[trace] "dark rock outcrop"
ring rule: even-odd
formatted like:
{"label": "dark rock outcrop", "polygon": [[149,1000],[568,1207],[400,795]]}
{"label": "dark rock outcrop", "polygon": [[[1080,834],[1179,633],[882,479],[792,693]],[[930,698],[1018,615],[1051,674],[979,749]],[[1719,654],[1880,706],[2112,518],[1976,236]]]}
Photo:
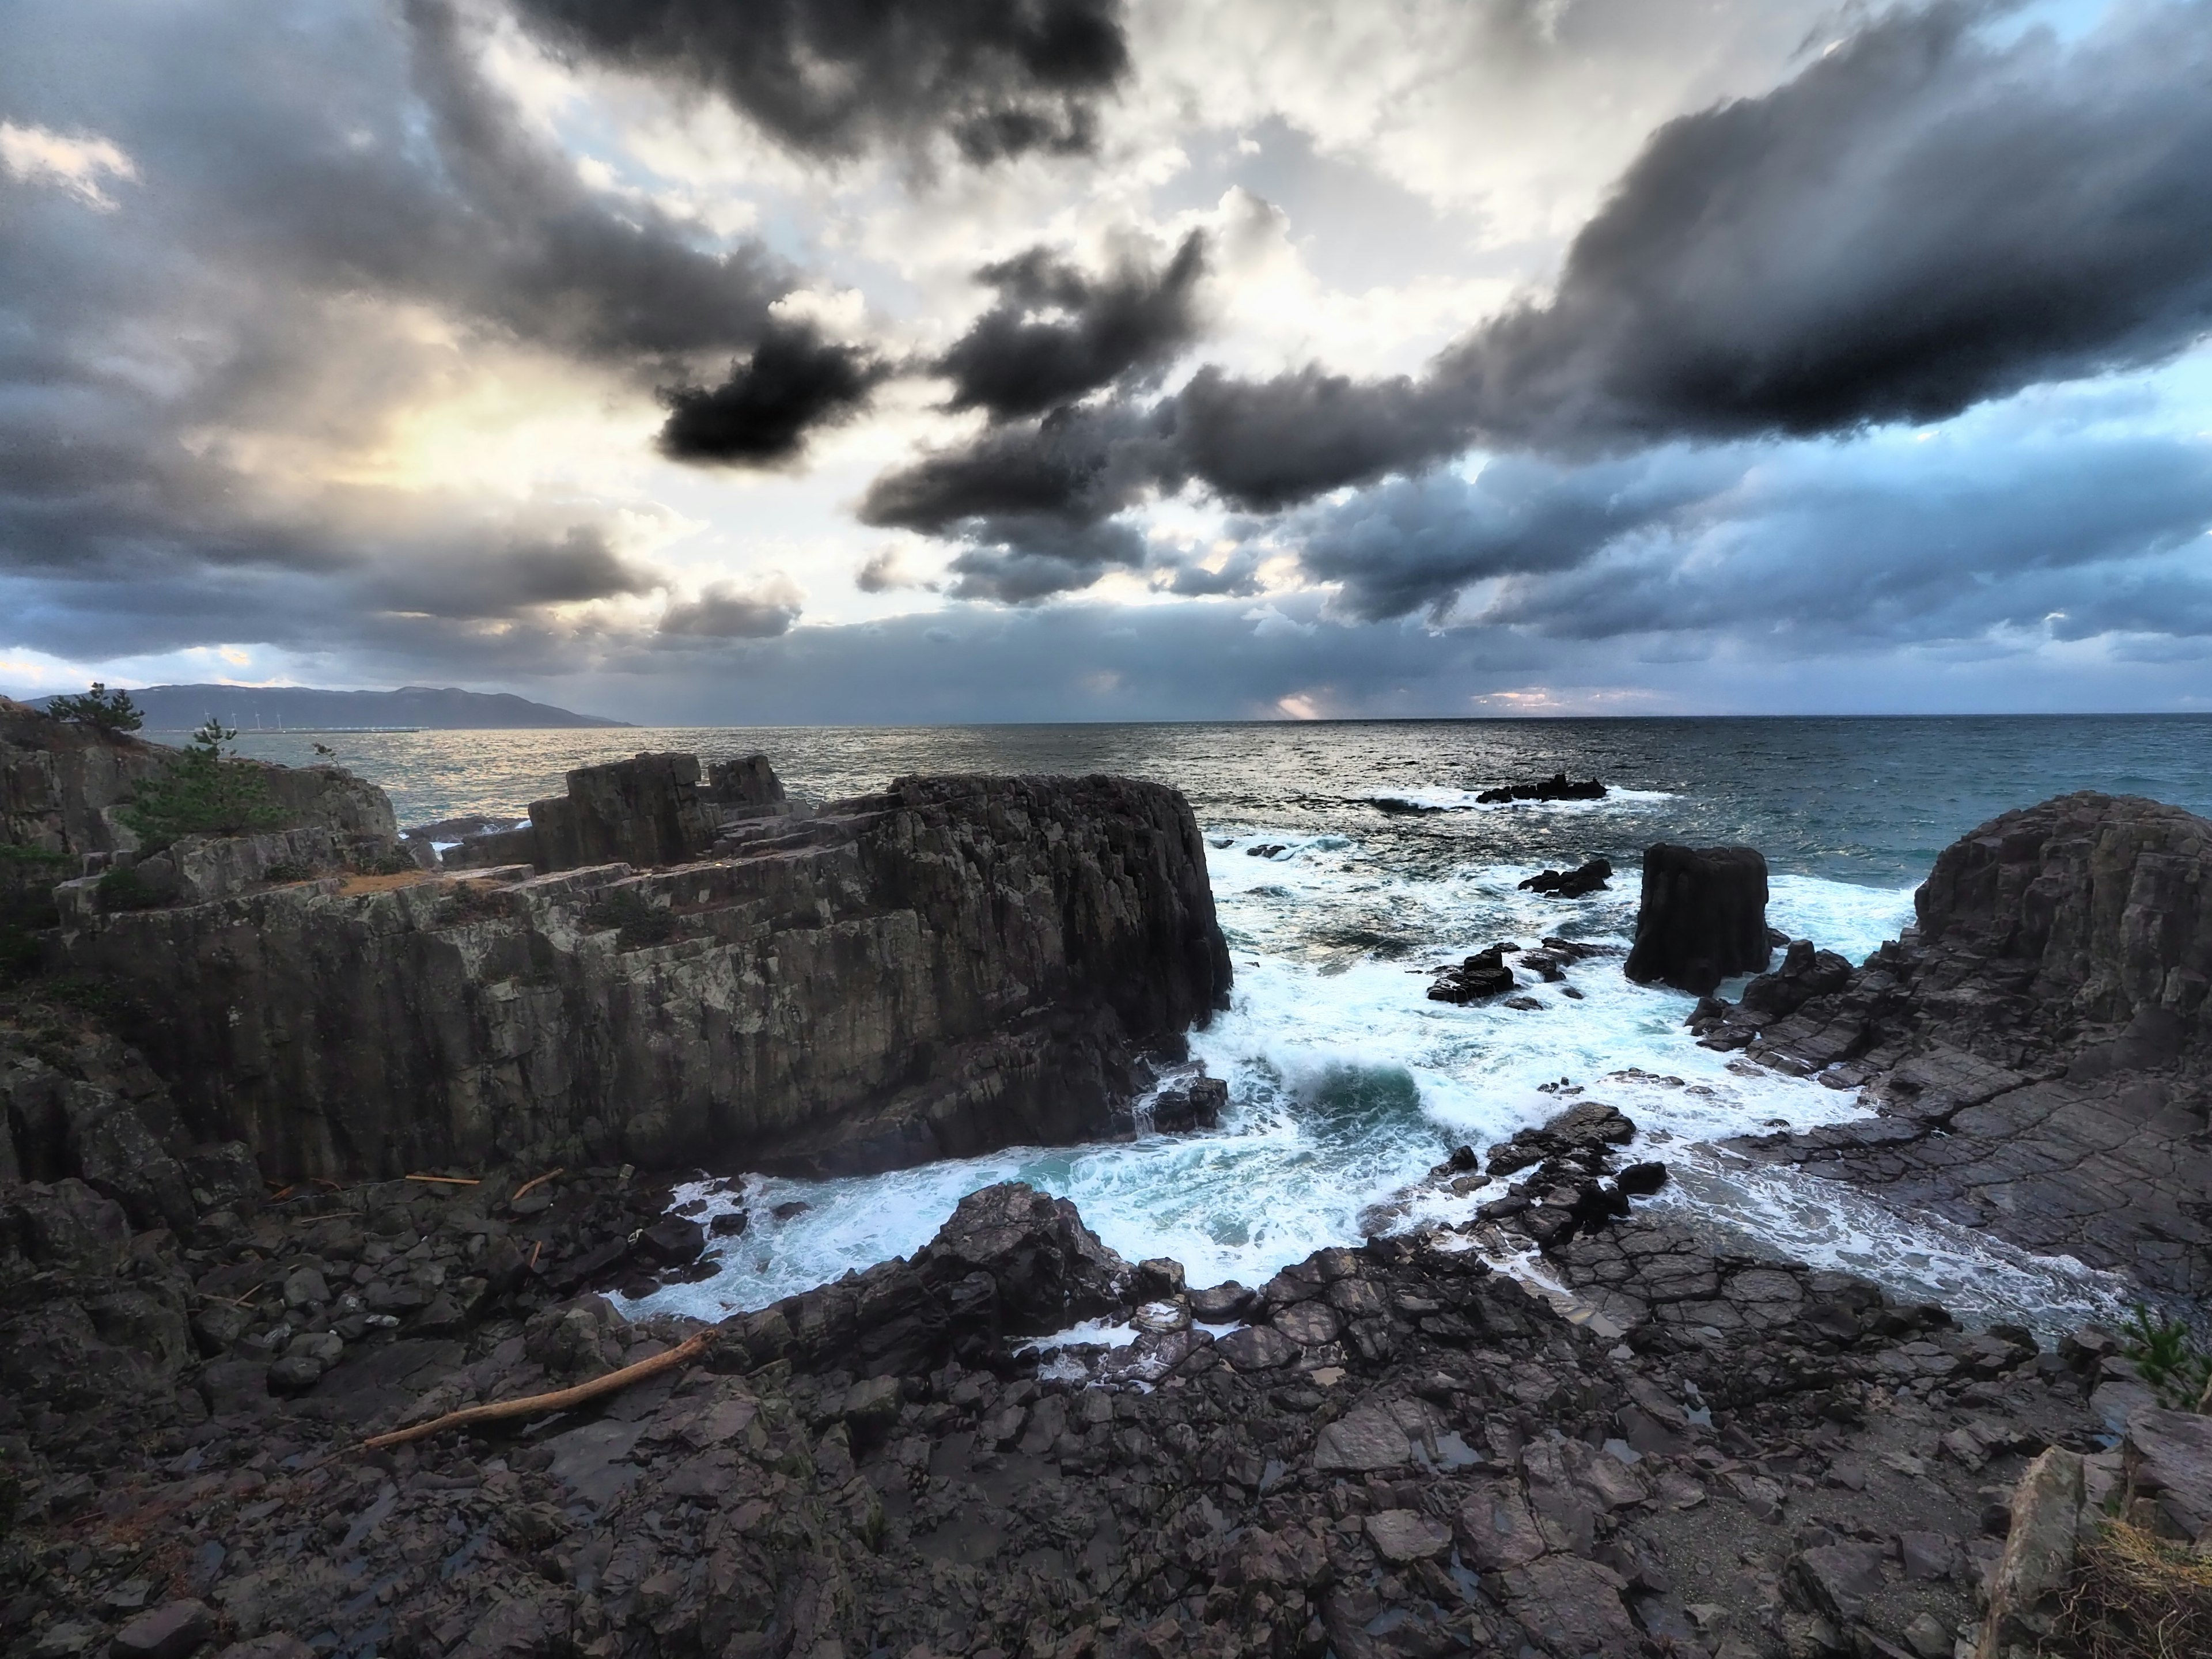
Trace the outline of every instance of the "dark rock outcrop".
{"label": "dark rock outcrop", "polygon": [[1658,982],[1703,995],[1736,973],[1765,970],[1771,957],[1765,921],[1768,873],[1764,856],[1753,848],[1737,847],[1698,848],[1662,843],[1648,849],[1644,860],[1641,901],[1632,944],[1625,968],[1627,977],[1639,983]]}
{"label": "dark rock outcrop", "polygon": [[1519,890],[1534,891],[1543,896],[1577,898],[1606,889],[1613,871],[1609,860],[1598,856],[1570,871],[1546,870],[1517,884]]}
{"label": "dark rock outcrop", "polygon": [[1512,970],[1504,965],[1504,957],[1516,948],[1510,943],[1498,943],[1465,958],[1459,965],[1442,969],[1428,988],[1427,999],[1461,1006],[1511,992],[1517,983]]}
{"label": "dark rock outcrop", "polygon": [[1505,785],[1480,792],[1476,798],[1480,804],[1491,805],[1533,800],[1540,801],[1590,800],[1606,799],[1608,790],[1599,779],[1571,781],[1564,771],[1542,780]]}
{"label": "dark rock outcrop", "polygon": [[2212,1044],[2212,823],[2149,800],[2082,793],[2002,815],[1946,848],[1915,898],[1917,924],[1838,982],[1837,957],[1794,945],[1782,972],[1755,981],[1741,1005],[1703,1005],[1692,1018],[1704,1042],[1840,1088],[1867,1087],[1881,1115],[1870,1121],[1744,1143],[1747,1151],[1875,1187],[1898,1204],[1991,1230],[2027,1248],[2126,1273],[2149,1290],[2199,1298],[2212,1291],[2212,1144],[2203,1060]]}
{"label": "dark rock outcrop", "polygon": [[687,862],[703,857],[713,843],[714,825],[704,808],[698,790],[700,767],[696,755],[661,751],[567,772],[565,795],[532,802],[529,812],[536,842],[536,867],[544,872],[617,861],[647,868]]}
{"label": "dark rock outcrop", "polygon": [[[144,1008],[139,1045],[171,1085],[194,1138],[246,1140],[274,1177],[347,1177],[533,1155],[547,1164],[606,1160],[830,1171],[883,1169],[1019,1142],[1069,1142],[1124,1126],[1149,1053],[1180,1056],[1184,1032],[1225,1004],[1231,976],[1195,824],[1181,795],[1159,785],[1099,778],[915,778],[744,842],[732,856],[641,874],[621,863],[544,876],[512,868],[468,877],[309,881],[171,908],[78,915],[65,944],[70,961]],[[652,770],[677,799],[684,782],[672,766]],[[653,806],[641,838],[667,827]]]}
{"label": "dark rock outcrop", "polygon": [[[134,850],[139,841],[118,814],[143,785],[176,763],[179,751],[128,733],[102,732],[85,725],[59,720],[31,707],[0,697],[0,844],[82,855]],[[336,765],[293,768],[240,760],[259,773],[288,827],[324,830],[340,836],[393,838],[398,829],[384,793]]]}

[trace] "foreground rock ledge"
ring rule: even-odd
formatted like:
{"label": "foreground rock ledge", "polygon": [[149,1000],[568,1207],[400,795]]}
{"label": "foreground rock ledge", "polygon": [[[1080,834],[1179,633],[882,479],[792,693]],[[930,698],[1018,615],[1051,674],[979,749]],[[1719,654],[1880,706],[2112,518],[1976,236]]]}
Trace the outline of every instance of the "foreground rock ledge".
{"label": "foreground rock ledge", "polygon": [[1778,972],[1752,982],[1740,1005],[1704,1002],[1692,1019],[1711,1047],[1741,1050],[1746,1060],[1842,1088],[1864,1088],[1879,1116],[1811,1133],[1746,1140],[1743,1151],[1876,1188],[1893,1205],[1989,1230],[2039,1254],[2066,1255],[2124,1275],[2154,1293],[2201,1301],[2212,1294],[2212,822],[2143,798],[2080,793],[1999,816],[1947,848],[1915,897],[1917,924],[1854,969],[1833,955],[1796,946]]}
{"label": "foreground rock ledge", "polygon": [[[11,1651],[92,1653],[156,1605],[240,1659],[333,1654],[695,1656],[972,1655],[1586,1656],[1945,1655],[1977,1622],[1972,1585],[1997,1559],[2012,1483],[2047,1446],[2095,1459],[2100,1344],[2045,1353],[2020,1329],[1971,1334],[1850,1277],[1737,1255],[1640,1216],[1579,1234],[1550,1255],[1554,1273],[1607,1310],[1560,1310],[1491,1268],[1451,1231],[1321,1252],[1260,1287],[1187,1291],[1173,1261],[1127,1262],[1099,1243],[1067,1203],[1005,1185],[970,1195],[924,1250],[713,1330],[705,1364],[639,1384],[592,1412],[363,1455],[363,1435],[477,1401],[532,1394],[651,1357],[696,1329],[675,1319],[629,1322],[594,1297],[457,1333],[372,1343],[289,1395],[240,1360],[16,1387],[1,1405],[23,1522],[0,1556],[0,1606]],[[234,1275],[313,1237],[341,1282],[347,1243],[324,1218],[270,1216],[228,1243],[150,1236],[101,1261],[21,1261],[15,1277],[70,1272],[87,1296],[177,1273]],[[1152,1331],[1131,1349],[1040,1356],[1024,1339],[1090,1316],[1134,1315]]]}
{"label": "foreground rock ledge", "polygon": [[805,818],[776,819],[727,857],[644,872],[617,863],[542,876],[526,868],[269,885],[211,902],[110,915],[74,912],[67,957],[132,1000],[135,1042],[171,1085],[194,1139],[245,1140],[270,1176],[347,1179],[507,1159],[866,1172],[1024,1142],[1072,1142],[1121,1125],[1152,1055],[1180,1056],[1185,1032],[1226,1005],[1231,973],[1193,815],[1176,791],[1123,778],[910,778]]}

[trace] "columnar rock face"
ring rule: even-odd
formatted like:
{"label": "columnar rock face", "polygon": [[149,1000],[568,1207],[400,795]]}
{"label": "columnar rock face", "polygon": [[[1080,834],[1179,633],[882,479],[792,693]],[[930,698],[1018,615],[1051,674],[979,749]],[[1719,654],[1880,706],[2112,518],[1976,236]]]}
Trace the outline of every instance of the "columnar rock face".
{"label": "columnar rock face", "polygon": [[619,860],[642,866],[681,863],[703,857],[714,842],[714,824],[699,798],[699,760],[690,753],[641,753],[631,760],[574,769],[566,774],[566,796],[533,802],[530,809],[539,870],[556,871]]}
{"label": "columnar rock face", "polygon": [[1766,930],[1767,869],[1764,856],[1753,848],[1697,848],[1663,843],[1650,848],[1644,857],[1641,902],[1626,975],[1639,983],[1658,982],[1703,994],[1735,974],[1765,969],[1771,954]]}
{"label": "columnar rock face", "polygon": [[1917,924],[1851,972],[1836,957],[1796,946],[1784,972],[1752,983],[1741,1006],[1705,1004],[1692,1018],[1705,1043],[1840,1087],[1870,1086],[1881,1118],[1752,1144],[1752,1151],[1887,1189],[1898,1202],[2130,1275],[2148,1289],[2200,1297],[2212,1291],[2212,1155],[2206,1138],[2212,1103],[2203,1062],[2212,1041],[2212,822],[2148,799],[2082,792],[2001,816],[1947,848],[1915,898]]}
{"label": "columnar rock face", "polygon": [[65,945],[76,966],[109,977],[144,1010],[137,1042],[171,1085],[195,1138],[245,1139],[273,1178],[388,1174],[508,1156],[837,1170],[882,1169],[1018,1142],[1070,1142],[1115,1127],[1143,1080],[1146,1053],[1180,1054],[1184,1032],[1226,1003],[1231,969],[1206,880],[1203,844],[1187,805],[1174,790],[1124,779],[913,778],[747,842],[739,855],[641,874],[619,863],[544,876],[514,867],[467,876],[313,880],[194,904],[82,918]]}

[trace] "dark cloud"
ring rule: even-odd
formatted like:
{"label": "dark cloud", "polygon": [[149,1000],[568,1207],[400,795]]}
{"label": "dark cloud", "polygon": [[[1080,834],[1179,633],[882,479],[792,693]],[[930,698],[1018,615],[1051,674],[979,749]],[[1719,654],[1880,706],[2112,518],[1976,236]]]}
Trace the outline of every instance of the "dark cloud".
{"label": "dark cloud", "polygon": [[1025,604],[1090,586],[1110,570],[1140,570],[1147,562],[1146,538],[1135,526],[1116,520],[1073,527],[1052,520],[1025,520],[1004,514],[977,527],[976,539],[950,562],[954,579],[947,592],[956,599],[986,599],[1008,604]]}
{"label": "dark cloud", "polygon": [[783,579],[772,579],[748,590],[726,582],[708,585],[695,600],[671,604],[659,621],[657,632],[665,636],[704,640],[767,639],[787,633],[802,614],[802,597],[793,585]]}
{"label": "dark cloud", "polygon": [[1146,408],[1124,392],[1073,422],[997,429],[881,480],[867,500],[890,522],[972,539],[1032,521],[1061,533],[1194,483],[1237,508],[1273,512],[1324,493],[1420,470],[1476,445],[1583,456],[1643,444],[1844,431],[1872,423],[1939,419],[2031,384],[2164,362],[2212,329],[2212,0],[2118,7],[2094,33],[2067,46],[2033,28],[2002,45],[1984,28],[1995,7],[1948,3],[1883,14],[1773,92],[1680,118],[1660,129],[1571,247],[1553,295],[1519,306],[1442,352],[1421,377],[1364,382],[1310,368],[1253,382],[1206,368],[1178,393]]}
{"label": "dark cloud", "polygon": [[670,412],[657,440],[662,453],[676,460],[755,465],[775,465],[797,458],[811,432],[851,419],[864,407],[872,391],[890,373],[890,367],[863,348],[827,341],[805,325],[780,325],[770,330],[747,361],[732,364],[726,380],[712,388],[678,385],[659,393]]}
{"label": "dark cloud", "polygon": [[2164,361],[2212,327],[2212,8],[2190,1],[2114,8],[2095,33],[2069,47],[2039,29],[2001,46],[1977,27],[1999,8],[1958,3],[1888,13],[1772,93],[1677,119],[1661,129],[1571,247],[1554,298],[1509,313],[1444,356],[1435,374],[1462,419],[1490,437],[1544,443],[1835,430],[1871,422],[1935,420],[2027,385]]}
{"label": "dark cloud", "polygon": [[1036,415],[1127,377],[1157,374],[1195,337],[1198,328],[1197,289],[1206,271],[1206,239],[1193,231],[1164,266],[1155,269],[1129,257],[1103,276],[1093,276],[1039,247],[979,270],[977,279],[997,289],[1000,298],[936,363],[935,371],[954,381],[953,410],[983,409],[997,420]]}
{"label": "dark cloud", "polygon": [[909,143],[931,131],[947,131],[970,161],[988,161],[1033,150],[1072,151],[1090,148],[1096,100],[1119,83],[1131,67],[1119,0],[517,0],[520,15],[552,40],[620,65],[711,88],[793,148],[824,155],[850,155],[871,143]]}
{"label": "dark cloud", "polygon": [[609,544],[604,529],[596,526],[572,526],[555,534],[514,534],[489,546],[465,543],[429,557],[421,547],[400,548],[396,556],[370,556],[349,584],[364,608],[456,619],[505,619],[524,615],[543,607],[645,594],[665,586],[665,579],[622,556]]}

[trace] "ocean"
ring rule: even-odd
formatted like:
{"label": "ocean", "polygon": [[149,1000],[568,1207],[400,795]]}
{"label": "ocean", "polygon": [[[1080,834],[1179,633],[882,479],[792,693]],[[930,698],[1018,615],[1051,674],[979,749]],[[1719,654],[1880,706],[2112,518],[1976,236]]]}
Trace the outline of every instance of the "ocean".
{"label": "ocean", "polygon": [[[1252,1285],[1322,1245],[1357,1242],[1365,1225],[1462,1218],[1480,1198],[1405,1204],[1401,1192],[1460,1143],[1481,1148],[1579,1098],[1607,1100],[1638,1122],[1640,1155],[1665,1158],[1675,1178],[1654,1203],[1790,1257],[1856,1271],[1973,1318],[2021,1318],[2046,1330],[2118,1312],[2124,1287],[2074,1261],[2035,1257],[1929,1216],[1895,1214],[1835,1182],[1748,1164],[1713,1143],[1747,1131],[1833,1122],[1858,1114],[1856,1097],[1697,1048],[1681,1026],[1692,998],[1626,981],[1615,957],[1580,963],[1562,986],[1529,987],[1540,1008],[1455,1007],[1425,999],[1430,971],[1498,940],[1562,937],[1625,945],[1634,921],[1641,849],[1658,841],[1750,843],[1770,860],[1772,924],[1857,961],[1911,921],[1912,891],[1943,845],[2001,811],[2076,788],[2143,794],[2212,814],[2212,720],[2194,717],[1728,719],[491,732],[240,736],[242,751],[297,763],[319,742],[392,793],[404,824],[467,812],[521,813],[569,768],[660,748],[715,756],[765,750],[793,791],[827,799],[869,791],[899,774],[950,771],[1131,774],[1181,787],[1206,836],[1212,882],[1236,968],[1233,1007],[1193,1038],[1194,1054],[1231,1085],[1231,1107],[1218,1133],[1060,1148],[1015,1150],[878,1176],[814,1182],[750,1177],[743,1198],[753,1218],[713,1279],[659,1291],[653,1304],[711,1317],[758,1306],[923,1244],[964,1193],[1012,1178],[1072,1198],[1103,1239],[1127,1257],[1176,1256],[1197,1285],[1233,1278]],[[1478,805],[1481,789],[1561,771],[1607,782],[1603,801]],[[1545,899],[1517,889],[1523,877],[1599,855],[1618,867],[1610,889],[1582,900]]]}

